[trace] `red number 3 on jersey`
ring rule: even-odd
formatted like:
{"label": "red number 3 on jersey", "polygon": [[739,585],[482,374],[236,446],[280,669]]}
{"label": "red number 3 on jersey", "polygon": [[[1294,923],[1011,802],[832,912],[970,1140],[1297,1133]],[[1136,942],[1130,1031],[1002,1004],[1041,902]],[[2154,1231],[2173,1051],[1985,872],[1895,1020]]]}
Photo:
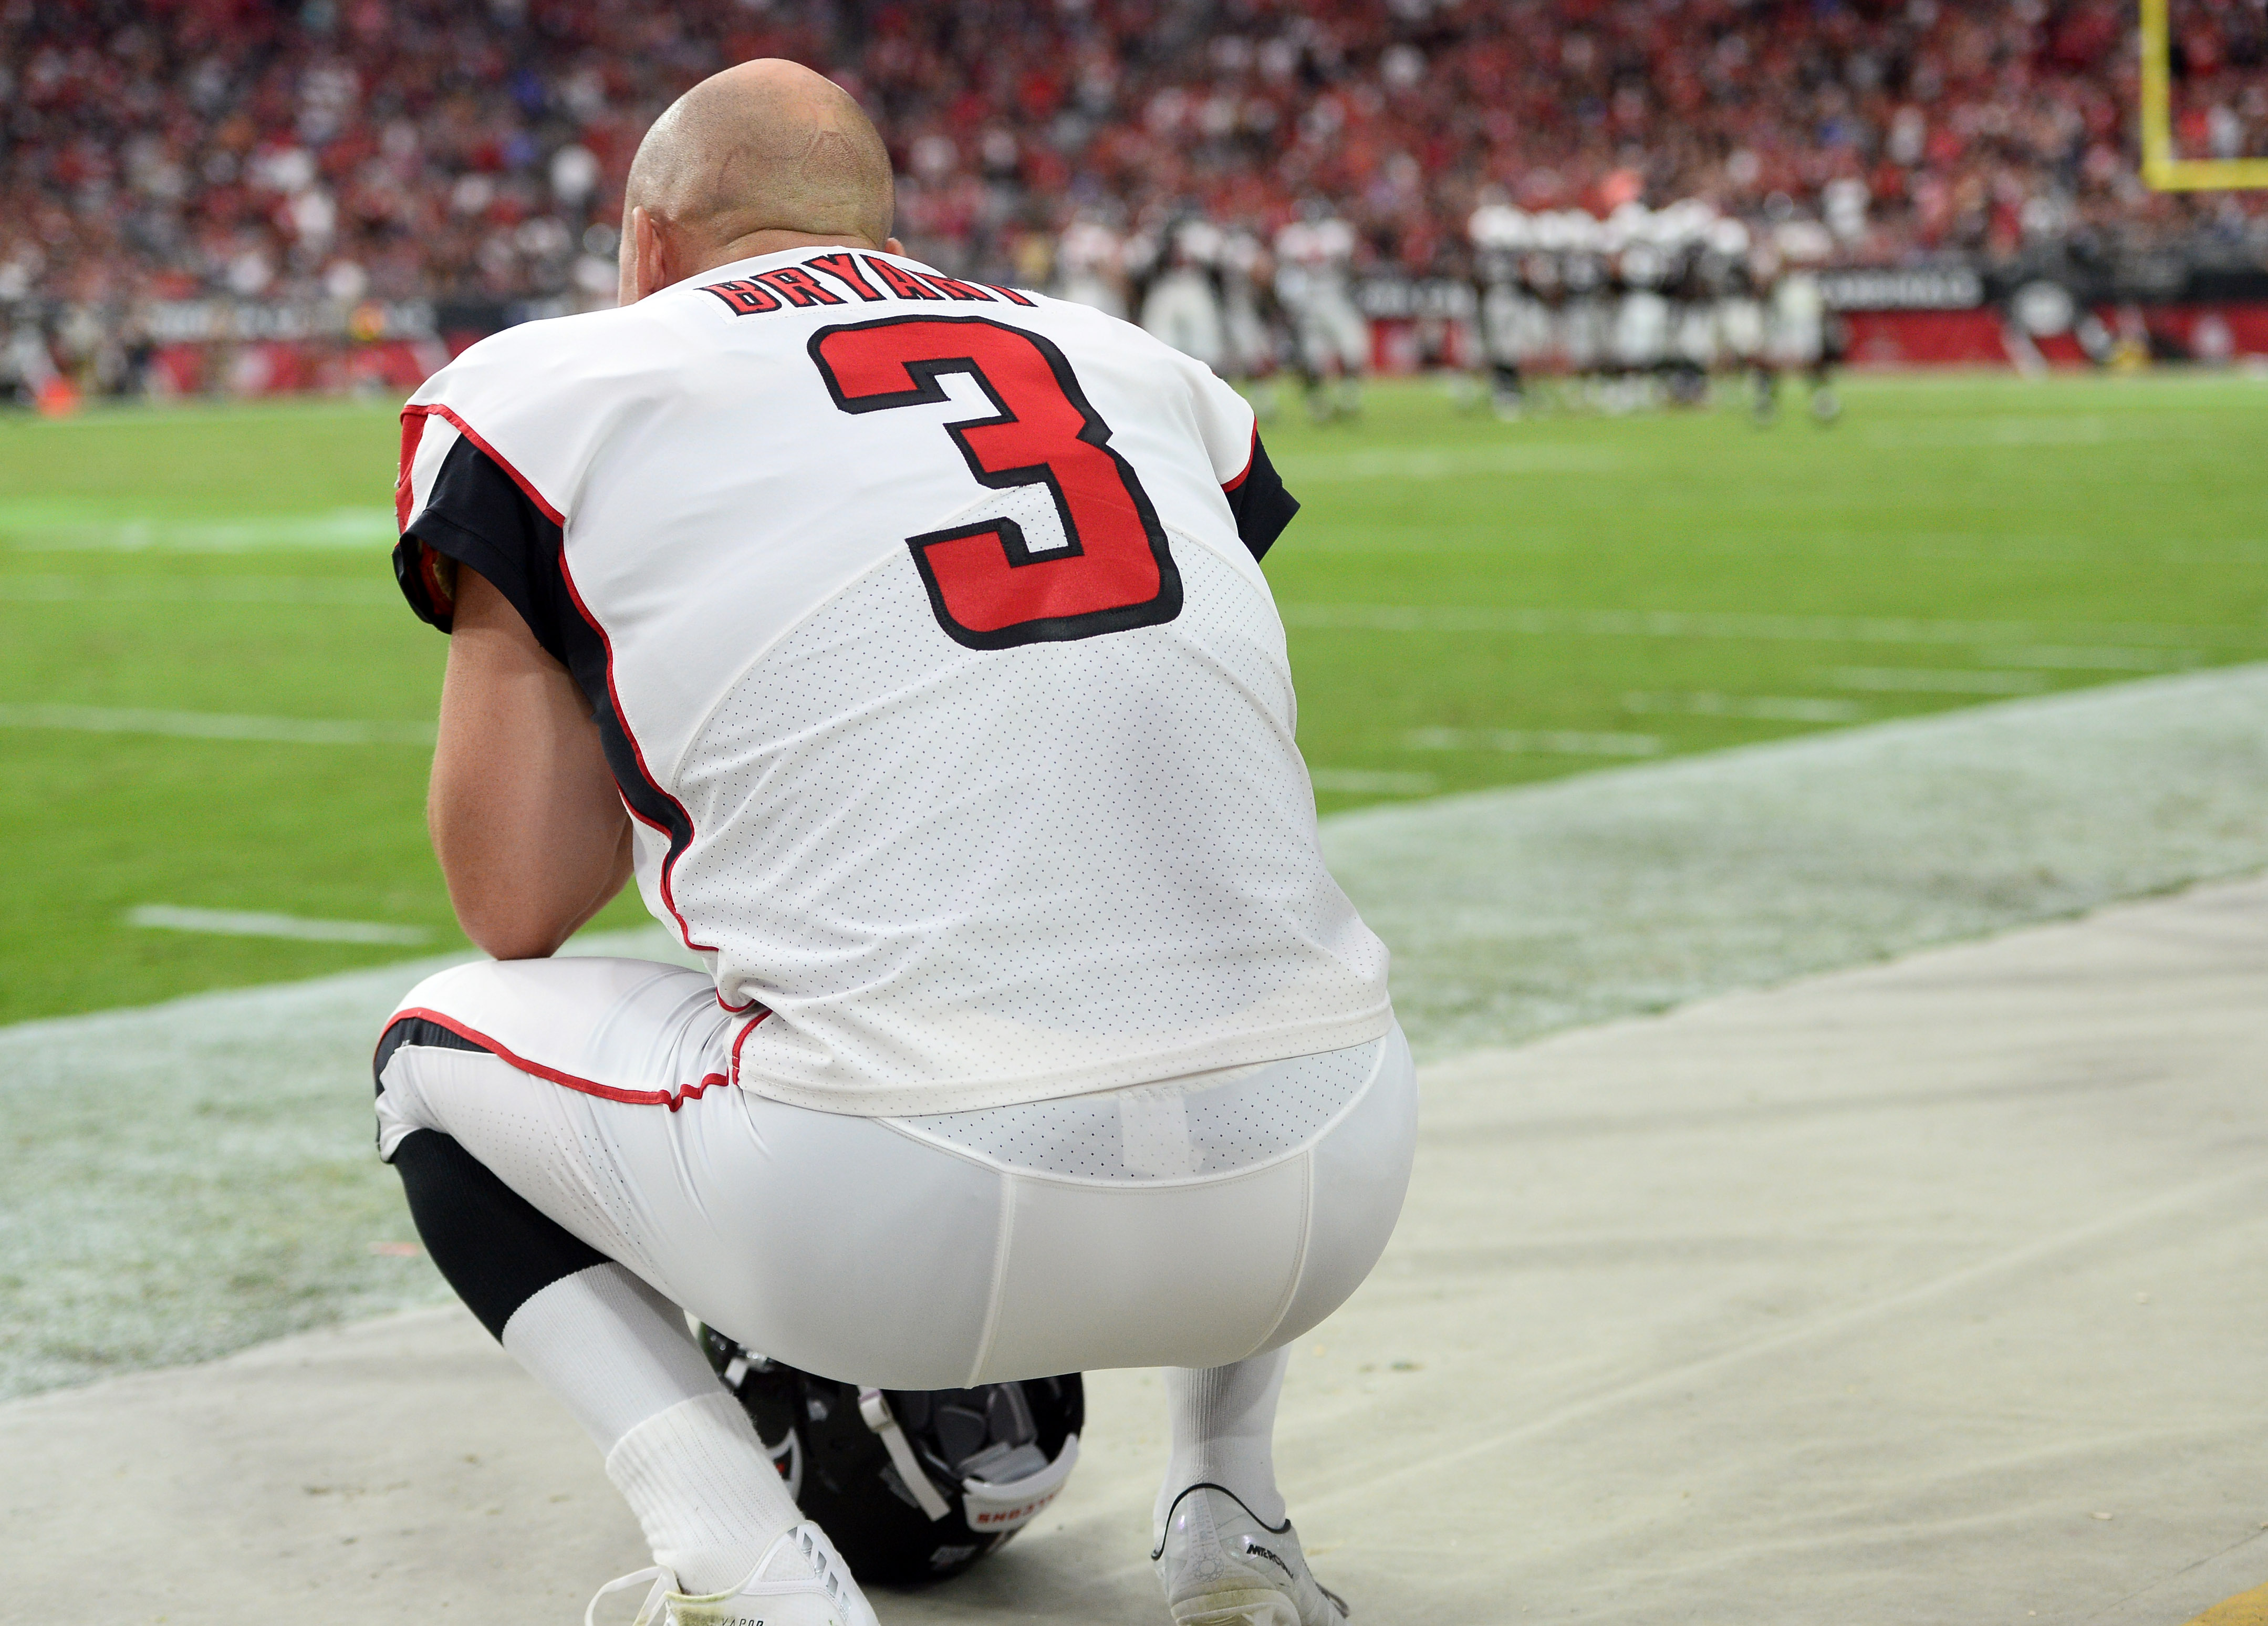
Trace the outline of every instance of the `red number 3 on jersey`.
{"label": "red number 3 on jersey", "polygon": [[1068,545],[1035,553],[1014,521],[1005,517],[908,538],[939,625],[959,643],[982,650],[1079,639],[1171,621],[1182,609],[1182,584],[1158,518],[1132,468],[1109,447],[1110,431],[1089,404],[1064,355],[1046,338],[984,317],[900,317],[824,329],[812,336],[808,351],[841,410],[857,413],[947,402],[939,376],[958,372],[970,376],[998,410],[996,416],[945,425],[978,483],[998,490],[1041,484],[1049,488]]}

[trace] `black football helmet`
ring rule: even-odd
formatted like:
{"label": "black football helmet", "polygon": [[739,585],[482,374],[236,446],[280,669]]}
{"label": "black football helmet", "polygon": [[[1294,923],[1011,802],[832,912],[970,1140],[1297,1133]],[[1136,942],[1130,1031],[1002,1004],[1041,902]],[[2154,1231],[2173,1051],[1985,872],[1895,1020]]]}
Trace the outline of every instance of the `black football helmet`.
{"label": "black football helmet", "polygon": [[1031,1521],[1057,1497],[1075,1464],[1083,1415],[1083,1386],[1079,1374],[939,1392],[881,1391],[830,1380],[769,1360],[704,1325],[699,1337],[704,1354],[747,1413],[802,1512],[822,1526],[859,1581],[903,1585],[959,1574]]}

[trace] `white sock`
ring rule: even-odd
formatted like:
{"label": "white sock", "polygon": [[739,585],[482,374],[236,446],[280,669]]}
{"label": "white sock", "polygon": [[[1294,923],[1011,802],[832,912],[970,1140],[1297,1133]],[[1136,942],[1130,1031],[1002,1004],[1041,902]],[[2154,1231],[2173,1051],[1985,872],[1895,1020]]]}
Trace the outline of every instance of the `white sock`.
{"label": "white sock", "polygon": [[624,1436],[607,1456],[606,1472],[637,1514],[657,1563],[674,1572],[681,1590],[694,1596],[721,1593],[747,1578],[776,1538],[802,1518],[737,1400],[713,1386],[711,1394],[685,1401],[646,1420]]}
{"label": "white sock", "polygon": [[622,1266],[603,1262],[556,1281],[523,1302],[501,1333],[504,1347],[575,1415],[604,1453],[644,1420],[685,1400],[718,1392],[719,1381],[693,1341],[678,1308]]}
{"label": "white sock", "polygon": [[746,1578],[773,1539],[801,1518],[739,1402],[725,1392],[694,1342],[678,1308],[622,1266],[604,1262],[553,1282],[523,1303],[503,1328],[504,1347],[570,1410],[607,1455],[607,1473],[630,1502],[659,1563],[675,1572],[681,1588],[696,1594],[723,1591]]}
{"label": "white sock", "polygon": [[1171,1435],[1171,1451],[1167,1475],[1153,1511],[1153,1527],[1161,1534],[1173,1501],[1192,1484],[1212,1483],[1226,1489],[1266,1525],[1280,1526],[1287,1516],[1273,1471],[1271,1430],[1291,1350],[1287,1348],[1214,1369],[1168,1369],[1165,1374]]}

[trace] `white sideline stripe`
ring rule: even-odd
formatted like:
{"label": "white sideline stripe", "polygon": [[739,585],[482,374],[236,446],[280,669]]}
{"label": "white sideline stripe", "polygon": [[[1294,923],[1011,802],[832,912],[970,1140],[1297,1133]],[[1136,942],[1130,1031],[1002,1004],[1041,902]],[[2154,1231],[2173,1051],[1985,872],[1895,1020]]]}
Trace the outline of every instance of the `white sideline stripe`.
{"label": "white sideline stripe", "polygon": [[1822,724],[1846,724],[1863,721],[1869,715],[1866,707],[1856,701],[1824,698],[1728,695],[1712,691],[1684,693],[1630,693],[1623,696],[1623,710],[1636,714],[1674,714]]}
{"label": "white sideline stripe", "polygon": [[0,601],[37,602],[201,603],[205,602],[400,606],[400,591],[390,582],[309,576],[203,576],[158,578],[75,577],[55,574],[0,573]]}
{"label": "white sideline stripe", "polygon": [[34,551],[140,551],[229,552],[275,549],[373,549],[391,546],[397,537],[391,508],[361,507],[223,521],[140,518],[120,521],[49,504],[0,505],[0,536],[18,550]]}
{"label": "white sideline stripe", "polygon": [[1926,423],[1870,427],[1864,439],[1867,446],[1881,448],[1958,447],[2089,445],[2142,440],[2205,440],[2205,426],[2139,413],[2111,416],[1946,418]]}
{"label": "white sideline stripe", "polygon": [[1665,743],[1656,735],[1609,731],[1490,729],[1427,728],[1411,731],[1404,736],[1406,745],[1412,750],[1491,750],[1512,754],[1555,755],[1584,757],[1634,758],[1660,754]]}
{"label": "white sideline stripe", "polygon": [[2050,686],[2049,679],[2038,672],[1928,669],[1879,668],[1839,668],[1826,674],[1836,686],[1870,692],[2013,696],[2040,693]]}
{"label": "white sideline stripe", "polygon": [[1319,768],[1310,770],[1310,779],[1314,789],[1359,795],[1428,795],[1438,788],[1437,776],[1424,772]]}
{"label": "white sideline stripe", "polygon": [[0,728],[26,728],[327,745],[408,744],[431,747],[436,741],[436,726],[430,723],[320,720],[62,705],[0,705]]}
{"label": "white sideline stripe", "polygon": [[274,913],[223,911],[149,904],[127,911],[125,921],[133,927],[219,935],[415,947],[429,942],[432,934],[424,928],[378,923],[317,920]]}
{"label": "white sideline stripe", "polygon": [[2099,647],[2091,647],[2037,646],[2021,647],[1987,648],[1978,650],[1978,660],[1986,666],[2030,667],[2056,669],[2151,672],[2182,669],[2198,664],[2202,658],[2198,651],[2183,649],[2146,649]]}
{"label": "white sideline stripe", "polygon": [[2236,627],[1985,622],[1722,612],[1627,611],[1307,602],[1278,602],[1279,615],[1287,626],[1399,632],[1509,632],[1524,634],[2019,647],[2054,639],[2101,645],[2198,644],[2268,652],[2268,633]]}

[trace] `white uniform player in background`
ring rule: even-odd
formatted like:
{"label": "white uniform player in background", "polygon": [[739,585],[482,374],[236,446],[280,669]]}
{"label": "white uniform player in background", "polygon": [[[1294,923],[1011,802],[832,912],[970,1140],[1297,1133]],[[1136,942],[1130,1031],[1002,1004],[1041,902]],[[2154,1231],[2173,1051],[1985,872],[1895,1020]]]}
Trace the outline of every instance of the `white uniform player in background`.
{"label": "white uniform player in background", "polygon": [[1276,366],[1278,349],[1270,318],[1273,299],[1273,266],[1268,249],[1252,232],[1234,225],[1222,234],[1219,269],[1227,362],[1226,376],[1241,382],[1260,379]]}
{"label": "white uniform player in background", "polygon": [[1354,303],[1351,283],[1356,240],[1352,227],[1318,197],[1304,201],[1300,218],[1283,227],[1276,238],[1277,292],[1294,331],[1299,365],[1306,378],[1310,411],[1319,419],[1359,411],[1361,381],[1369,366],[1371,344],[1369,327]]}
{"label": "white uniform player in background", "polygon": [[1671,307],[1662,290],[1669,269],[1664,253],[1640,222],[1624,224],[1632,233],[1623,244],[1614,263],[1618,292],[1611,332],[1611,351],[1616,377],[1607,401],[1609,410],[1628,411],[1656,403],[1660,396],[1660,372],[1669,354]]}
{"label": "white uniform player in background", "polygon": [[1056,251],[1058,297],[1122,318],[1127,314],[1123,241],[1118,233],[1095,215],[1082,211],[1066,228]]}
{"label": "white uniform player in background", "polygon": [[1824,227],[1809,220],[1785,221],[1773,234],[1778,269],[1769,294],[1767,353],[1772,368],[1803,372],[1810,385],[1809,410],[1815,423],[1832,424],[1841,409],[1832,386],[1827,330],[1829,317],[1816,270],[1832,253],[1832,238]]}
{"label": "white uniform player in background", "polygon": [[1713,208],[1699,199],[1683,199],[1660,212],[1658,237],[1670,262],[1664,289],[1670,300],[1669,365],[1667,374],[1668,395],[1675,404],[1695,407],[1706,402],[1709,381],[1718,362],[1717,289],[1707,263],[1707,235],[1716,218]]}
{"label": "white uniform player in background", "polygon": [[1153,336],[1217,372],[1224,370],[1229,351],[1219,283],[1223,233],[1202,218],[1186,215],[1169,222],[1158,240],[1155,262],[1146,281],[1140,313],[1140,326]]}
{"label": "white uniform player in background", "polygon": [[1718,356],[1728,372],[1750,373],[1756,381],[1753,409],[1760,414],[1768,414],[1767,375],[1763,369],[1765,333],[1764,309],[1757,297],[1751,233],[1741,220],[1724,217],[1712,222],[1708,229],[1704,255],[1705,280],[1713,290]]}
{"label": "white uniform player in background", "polygon": [[1486,198],[1468,219],[1468,234],[1473,249],[1480,353],[1489,373],[1491,399],[1499,418],[1516,418],[1524,411],[1528,373],[1542,358],[1549,341],[1549,313],[1525,283],[1525,260],[1539,245],[1529,218],[1498,195]]}
{"label": "white uniform player in background", "polygon": [[[588,1429],[653,1547],[649,1626],[873,1626],[873,1614],[822,1529],[802,1518],[747,1419],[688,1338],[682,1312],[772,1359],[861,1386],[867,1427],[901,1435],[887,1395],[1123,1365],[1166,1366],[1172,1457],[1154,1512],[1155,1563],[1174,1620],[1335,1626],[1346,1611],[1311,1578],[1275,1482],[1269,1438],[1288,1347],[1364,1279],[1394,1226],[1415,1141],[1414,1075],[1387,996],[1387,956],[1322,866],[1280,622],[1257,559],[1293,512],[1241,399],[1197,362],[1085,306],[956,281],[905,257],[889,233],[887,152],[848,95],[792,63],[755,63],[698,85],[648,132],[626,198],[622,309],[519,326],[478,344],[421,388],[405,410],[397,572],[416,610],[453,634],[431,811],[437,851],[468,933],[498,957],[429,978],[387,1022],[376,1061],[381,1152],[398,1169],[427,1251],[479,1317]],[[547,956],[634,872],[643,898],[705,967]],[[1071,1452],[1048,1473],[989,1488],[1027,1518],[1059,1489]]]}
{"label": "white uniform player in background", "polygon": [[1583,210],[1559,211],[1551,237],[1557,240],[1560,295],[1555,322],[1557,346],[1571,375],[1596,399],[1603,388],[1601,374],[1610,363],[1609,342],[1612,299],[1602,223]]}

